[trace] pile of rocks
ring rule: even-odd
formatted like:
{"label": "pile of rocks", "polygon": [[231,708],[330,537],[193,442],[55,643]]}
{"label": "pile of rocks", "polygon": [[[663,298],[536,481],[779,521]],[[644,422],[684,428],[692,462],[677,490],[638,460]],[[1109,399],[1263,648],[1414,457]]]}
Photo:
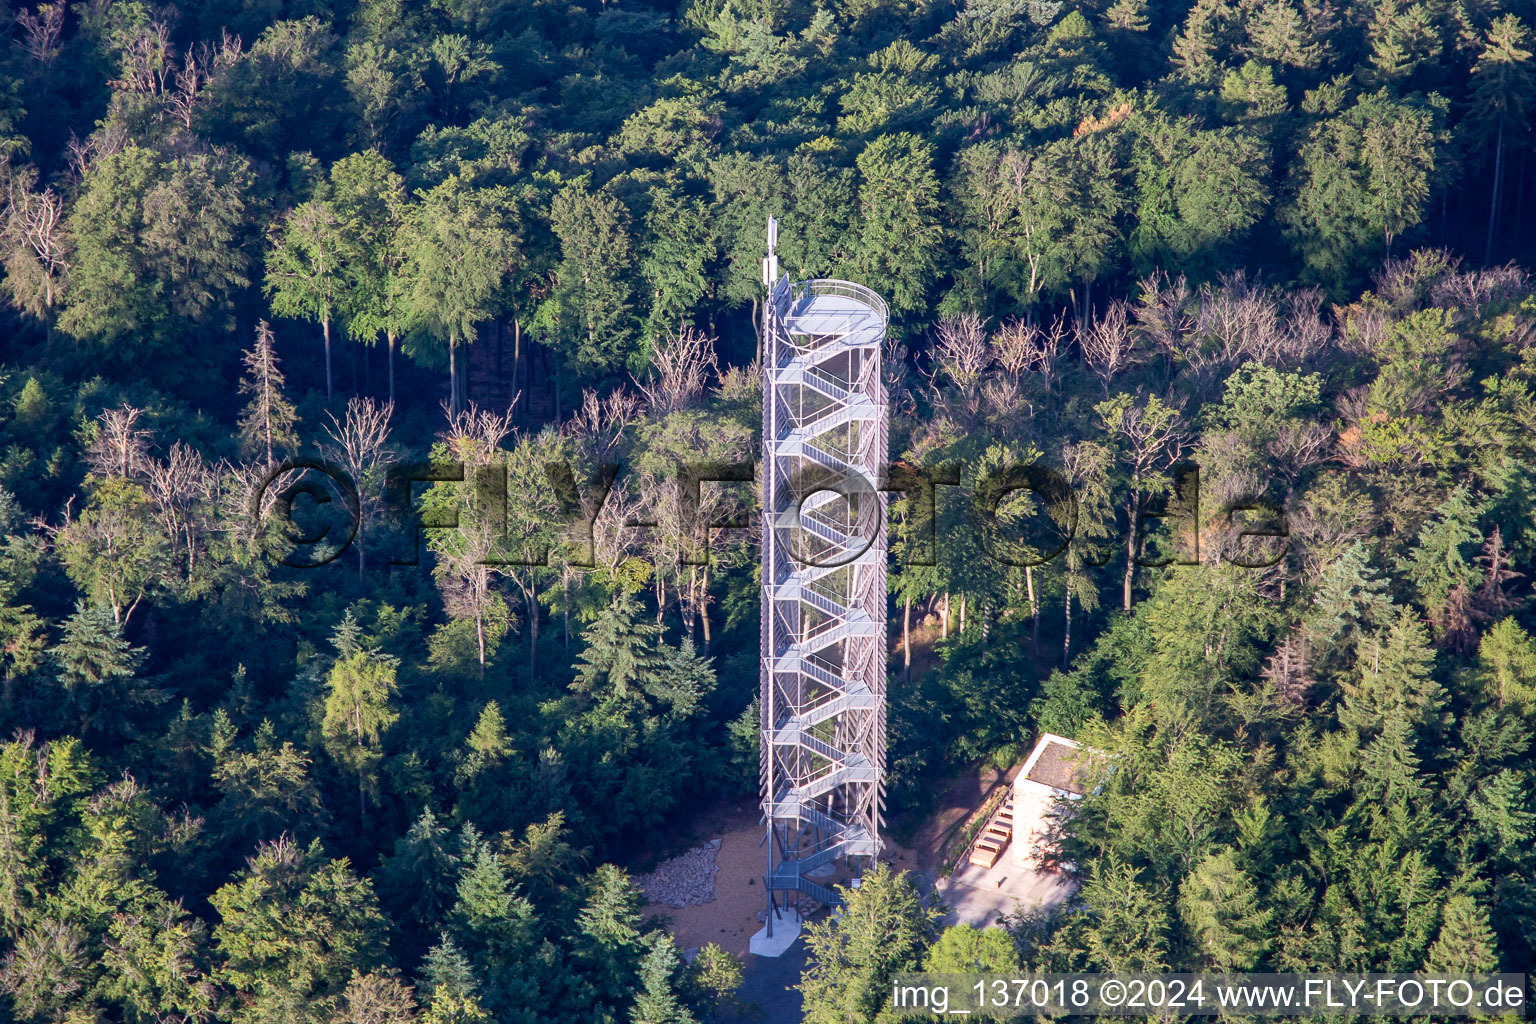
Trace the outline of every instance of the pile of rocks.
{"label": "pile of rocks", "polygon": [[638,877],[635,881],[650,903],[679,908],[713,902],[715,897],[716,855],[722,840],[716,839],[661,864],[652,873]]}

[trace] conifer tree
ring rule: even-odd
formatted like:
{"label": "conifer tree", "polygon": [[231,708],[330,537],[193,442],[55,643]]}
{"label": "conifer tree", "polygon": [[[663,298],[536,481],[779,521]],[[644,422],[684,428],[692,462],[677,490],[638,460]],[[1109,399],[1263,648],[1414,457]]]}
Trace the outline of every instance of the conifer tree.
{"label": "conifer tree", "polygon": [[1440,107],[1430,103],[1392,101],[1384,92],[1360,98],[1353,107],[1314,126],[1302,146],[1293,175],[1292,200],[1278,213],[1308,270],[1320,282],[1338,290],[1352,281],[1361,260],[1391,253],[1394,240],[1420,222],[1443,175],[1441,148],[1446,139]]}
{"label": "conifer tree", "polygon": [[479,1024],[492,1019],[477,995],[479,985],[469,961],[458,948],[449,934],[444,932],[438,945],[434,946],[423,961],[420,989],[426,1000],[424,1019],[429,1024]]}
{"label": "conifer tree", "polygon": [[1475,897],[1467,894],[1457,894],[1446,901],[1439,932],[1427,955],[1423,970],[1453,974],[1480,974],[1497,971],[1499,967],[1498,944],[1489,922],[1488,912]]}
{"label": "conifer tree", "polygon": [[890,1000],[890,978],[895,972],[918,970],[924,951],[934,938],[941,910],[925,905],[918,887],[906,872],[898,872],[882,861],[863,874],[859,888],[842,888],[844,904],[836,918],[811,922],[804,931],[809,959],[799,987],[803,996],[803,1019],[809,1024],[841,1024],[844,1020],[872,1019]]}
{"label": "conifer tree", "polygon": [[1169,961],[1168,934],[1170,921],[1166,900],[1139,881],[1133,866],[1112,856],[1096,863],[1083,887],[1083,898],[1091,918],[1086,935],[1087,950],[1093,963],[1103,970],[1111,972],[1152,972],[1165,969]]}
{"label": "conifer tree", "polygon": [[1387,592],[1387,583],[1371,564],[1370,554],[1362,543],[1356,541],[1324,569],[1314,595],[1312,607],[1303,621],[1307,639],[1318,652],[1349,651],[1360,633],[1389,625],[1396,613]]}
{"label": "conifer tree", "polygon": [[1270,929],[1271,912],[1264,908],[1254,882],[1238,864],[1233,850],[1225,849],[1205,857],[1183,881],[1177,906],[1181,920],[1194,939],[1205,963],[1218,971],[1241,971],[1253,969],[1264,954]]}
{"label": "conifer tree", "polygon": [[639,986],[630,1015],[631,1024],[697,1024],[696,1018],[683,1004],[676,991],[677,983],[682,964],[676,945],[671,936],[663,931],[654,931],[645,936],[644,943],[647,948],[639,967]]}
{"label": "conifer tree", "polygon": [[1018,953],[1011,935],[1006,929],[990,927],[976,928],[965,923],[946,928],[927,951],[923,967],[925,971],[943,973],[985,973],[1008,974],[1020,969]]}
{"label": "conifer tree", "polygon": [[367,818],[367,794],[377,787],[375,769],[382,756],[381,747],[384,734],[400,717],[391,700],[396,691],[396,670],[392,659],[374,652],[358,650],[337,660],[327,677],[328,693],[325,702],[322,730],[332,757],[356,773],[360,816]]}
{"label": "conifer tree", "polygon": [[221,921],[213,929],[213,938],[224,960],[218,977],[239,995],[234,1019],[241,1024],[320,1024],[342,994],[354,971],[370,971],[382,965],[387,924],[379,910],[369,881],[357,878],[346,860],[327,860],[317,841],[305,849],[287,837],[260,846],[243,871],[209,898]]}
{"label": "conifer tree", "polygon": [[692,985],[700,994],[707,1024],[714,1024],[721,1014],[737,1008],[739,1001],[736,994],[742,984],[744,967],[741,959],[713,942],[701,947],[691,966]]}
{"label": "conifer tree", "polygon": [[1472,69],[1472,103],[1467,123],[1475,139],[1486,148],[1491,135],[1494,149],[1489,216],[1483,259],[1485,264],[1490,260],[1499,222],[1505,185],[1506,149],[1512,144],[1520,144],[1529,126],[1528,111],[1536,99],[1536,67],[1532,63],[1529,31],[1517,15],[1510,13],[1497,17],[1488,30],[1486,42]]}
{"label": "conifer tree", "polygon": [[132,723],[142,708],[164,704],[169,694],[136,678],[146,656],[144,649],[130,645],[108,608],[80,606],[63,625],[60,640],[48,653],[57,670],[68,707],[77,716],[78,728],[89,734],[103,728],[120,735],[131,735]]}
{"label": "conifer tree", "polygon": [[1476,793],[1469,800],[1468,807],[1475,831],[1488,846],[1496,862],[1508,863],[1520,860],[1528,854],[1520,845],[1536,832],[1536,814],[1530,810],[1530,780],[1527,774],[1504,768],[1481,782]]}
{"label": "conifer tree", "polygon": [[412,988],[402,983],[393,973],[378,972],[368,974],[354,973],[342,995],[340,1009],[334,1019],[339,1024],[414,1024],[418,1019],[418,1009]]}
{"label": "conifer tree", "polygon": [[506,724],[498,703],[493,700],[485,705],[466,743],[472,755],[493,763],[512,753],[513,748],[506,730]]}
{"label": "conifer tree", "polygon": [[1443,635],[1445,642],[1459,650],[1468,649],[1472,641],[1471,594],[1482,584],[1482,574],[1471,553],[1474,545],[1482,544],[1483,536],[1475,524],[1476,510],[1471,506],[1465,488],[1456,488],[1443,505],[1436,517],[1420,529],[1415,546],[1410,551],[1405,568],[1417,586],[1424,606]]}
{"label": "conifer tree", "polygon": [[440,824],[430,808],[426,807],[408,832],[395,841],[393,852],[380,865],[377,875],[377,888],[381,899],[396,921],[425,930],[441,922],[454,903],[454,883],[459,873],[459,859],[452,846],[447,827]]}
{"label": "conifer tree", "polygon": [[1502,705],[1512,706],[1527,712],[1536,708],[1536,641],[1512,618],[1504,618],[1483,635],[1478,648],[1478,662],[1492,696]]}
{"label": "conifer tree", "polygon": [[1356,664],[1358,680],[1344,682],[1344,699],[1337,710],[1340,722],[1370,735],[1390,722],[1403,722],[1409,736],[1419,731],[1432,732],[1443,724],[1442,710],[1447,698],[1444,690],[1431,674],[1435,659],[1425,628],[1411,612],[1403,610],[1396,621],[1384,631],[1366,639],[1360,646]]}
{"label": "conifer tree", "polygon": [[591,878],[589,893],[577,917],[576,949],[586,967],[588,977],[600,1000],[614,1008],[626,1005],[634,992],[639,965],[646,952],[640,929],[641,896],[623,870],[610,864],[600,866]]}
{"label": "conifer tree", "polygon": [[639,620],[634,597],[620,592],[583,635],[585,649],[578,655],[577,678],[571,685],[572,689],[600,699],[613,697],[622,700],[632,699],[654,683],[663,663],[660,641],[661,627],[656,624]]}
{"label": "conifer tree", "polygon": [[245,372],[240,381],[240,394],[251,396],[239,422],[242,451],[248,458],[264,452],[268,465],[275,464],[277,451],[297,447],[298,440],[295,428],[299,421],[297,412],[282,390],[287,380],[280,369],[275,349],[273,331],[263,319],[258,325],[255,344],[242,355]]}

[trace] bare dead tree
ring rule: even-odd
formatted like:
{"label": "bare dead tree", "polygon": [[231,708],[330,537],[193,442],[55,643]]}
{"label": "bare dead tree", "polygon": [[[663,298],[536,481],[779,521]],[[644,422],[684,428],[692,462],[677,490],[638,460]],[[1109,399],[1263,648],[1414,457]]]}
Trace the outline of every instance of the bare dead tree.
{"label": "bare dead tree", "polygon": [[1012,375],[996,375],[988,378],[981,388],[981,400],[989,416],[1005,419],[1018,415],[1026,414],[1033,407],[1024,394],[1022,383],[1019,377]]}
{"label": "bare dead tree", "polygon": [[1429,289],[1428,300],[1431,305],[1442,308],[1461,309],[1479,318],[1488,305],[1521,298],[1528,294],[1531,286],[1530,274],[1511,263],[1503,266],[1482,268],[1462,273],[1449,274],[1433,283]]}
{"label": "bare dead tree", "polygon": [[1126,522],[1132,526],[1127,531],[1125,566],[1122,591],[1123,610],[1130,611],[1135,567],[1142,539],[1136,529],[1152,490],[1167,491],[1173,483],[1161,475],[1178,461],[1185,447],[1185,424],[1179,410],[1154,396],[1140,401],[1122,393],[1097,407],[1101,423],[1107,432],[1117,436],[1120,460],[1128,470],[1129,482],[1126,501]]}
{"label": "bare dead tree", "polygon": [[512,405],[502,414],[480,409],[472,402],[467,409],[453,413],[445,401],[443,407],[449,425],[439,436],[455,460],[467,466],[485,466],[495,459],[502,443],[511,433]]}
{"label": "bare dead tree", "polygon": [[325,447],[327,456],[347,470],[357,491],[359,507],[355,546],[357,550],[359,576],[365,571],[366,528],[382,509],[383,501],[378,474],[381,469],[395,461],[397,455],[388,447],[389,424],[394,408],[392,401],[379,405],[371,398],[352,397],[349,401],[344,419],[339,422],[333,414],[327,414],[331,422],[325,428],[333,443]]}
{"label": "bare dead tree", "polygon": [[59,45],[65,21],[66,0],[57,0],[53,3],[39,4],[35,12],[23,8],[16,16],[17,23],[22,29],[22,47],[31,60],[45,67],[52,65],[61,52]]}
{"label": "bare dead tree", "polygon": [[992,359],[992,353],[987,343],[985,321],[976,312],[941,317],[936,327],[935,366],[929,380],[937,387],[937,378],[941,373],[960,391],[967,392],[978,386]]}
{"label": "bare dead tree", "polygon": [[1286,348],[1287,339],[1282,326],[1279,306],[1271,290],[1249,280],[1241,270],[1221,277],[1217,286],[1204,286],[1201,290],[1201,301],[1196,330],[1201,342],[1200,355],[1203,363],[1222,370],[1235,366],[1245,358],[1271,365],[1278,365]]}
{"label": "bare dead tree", "polygon": [[1093,373],[1100,378],[1107,396],[1111,381],[1135,361],[1136,334],[1130,328],[1127,302],[1115,299],[1101,318],[1078,333],[1078,340],[1085,362]]}
{"label": "bare dead tree", "polygon": [[993,359],[1003,372],[1010,375],[1021,376],[1029,370],[1035,353],[1035,344],[1032,336],[1033,326],[1018,318],[1013,318],[1004,322],[992,336]]}
{"label": "bare dead tree", "polygon": [[881,362],[882,381],[892,411],[912,412],[915,408],[914,396],[910,385],[911,373],[907,347],[894,337],[887,336]]}
{"label": "bare dead tree", "polygon": [[1483,619],[1493,619],[1504,615],[1524,602],[1508,594],[1506,588],[1512,581],[1523,578],[1523,574],[1513,569],[1509,553],[1504,548],[1500,526],[1495,525],[1475,561],[1483,567],[1484,579],[1475,598],[1477,610]]}
{"label": "bare dead tree", "polygon": [[82,140],[72,132],[66,147],[66,155],[69,168],[69,178],[77,186],[95,163],[122,150],[129,143],[129,132],[126,125],[117,120],[111,120]]}
{"label": "bare dead tree", "polygon": [[1016,376],[1028,373],[1039,374],[1044,390],[1049,393],[1057,380],[1059,359],[1069,331],[1066,315],[1062,313],[1048,326],[1043,327],[1020,319],[1006,321],[992,339],[995,360],[1005,373]]}
{"label": "bare dead tree", "polygon": [[640,540],[642,527],[637,524],[643,521],[642,501],[629,482],[615,484],[608,498],[593,521],[593,554],[596,565],[611,578],[619,576],[626,561],[641,550]]}
{"label": "bare dead tree", "polygon": [[947,413],[949,417],[965,424],[973,423],[978,413],[981,384],[992,359],[992,353],[986,339],[985,322],[977,313],[942,316],[936,326],[931,369],[925,374],[935,404]]}
{"label": "bare dead tree", "polygon": [[238,61],[242,53],[241,38],[225,30],[219,43],[201,41],[188,47],[181,61],[172,71],[172,87],[166,97],[167,108],[186,131],[191,129],[198,104],[204,89],[217,75]]}
{"label": "bare dead tree", "polygon": [[355,974],[347,985],[343,997],[344,1007],[335,1018],[337,1024],[405,1024],[416,1019],[416,1003],[412,987],[389,975],[381,973]]}
{"label": "bare dead tree", "polygon": [[94,473],[103,477],[137,478],[145,467],[151,432],[139,426],[143,413],[141,409],[125,404],[115,409],[104,410],[98,417],[94,435],[87,449],[86,458]]}
{"label": "bare dead tree", "polygon": [[1334,318],[1340,327],[1338,342],[1341,349],[1352,354],[1369,354],[1377,351],[1386,336],[1392,321],[1388,311],[1379,304],[1358,302],[1344,307],[1333,305]]}
{"label": "bare dead tree", "polygon": [[137,29],[123,49],[123,78],[109,80],[108,85],[115,89],[142,96],[159,97],[165,93],[168,80],[175,66],[175,59],[170,45],[171,25],[167,20],[157,19]]}
{"label": "bare dead tree", "polygon": [[1287,292],[1284,299],[1284,330],[1285,338],[1281,352],[1281,362],[1293,366],[1304,365],[1333,341],[1334,328],[1323,313],[1324,294],[1320,288],[1299,288]]}
{"label": "bare dead tree", "polygon": [[639,418],[643,403],[640,397],[621,389],[616,389],[603,399],[592,389],[586,389],[583,394],[583,401],[564,428],[565,432],[579,441],[584,454],[596,462],[603,462],[621,442],[628,426]]}
{"label": "bare dead tree", "polygon": [[501,473],[505,483],[507,451],[500,446],[511,433],[511,408],[500,415],[472,404],[456,413],[446,401],[442,404],[449,424],[439,437],[451,456],[466,469],[466,484],[455,486],[456,528],[436,531],[431,543],[436,559],[434,570],[448,613],[455,618],[474,618],[479,663],[483,672],[489,655],[490,631],[503,623],[511,628],[511,614],[494,584],[509,571],[504,552],[505,509],[490,509],[479,501],[479,488],[468,482],[483,473]]}
{"label": "bare dead tree", "polygon": [[177,440],[172,446],[165,461],[148,461],[145,470],[145,488],[150,498],[162,530],[170,542],[173,563],[184,556],[188,577],[195,569],[202,525],[198,511],[209,490],[208,478],[212,471],[197,451],[184,443]]}
{"label": "bare dead tree", "polygon": [[1268,447],[1269,452],[1277,461],[1292,480],[1305,469],[1323,462],[1334,439],[1333,431],[1320,423],[1282,424]]}
{"label": "bare dead tree", "polygon": [[249,545],[257,544],[278,501],[282,486],[266,486],[268,466],[264,464],[245,464],[225,462],[221,464],[210,485],[208,499],[214,508],[219,526],[227,534]]}
{"label": "bare dead tree", "polygon": [[40,319],[47,319],[63,291],[69,270],[69,238],[63,227],[64,198],[51,187],[39,192],[31,191],[38,175],[34,168],[5,174],[5,218],[3,231],[7,277],[4,286],[18,307]]}
{"label": "bare dead tree", "polygon": [[71,130],[70,137],[65,146],[66,161],[69,169],[70,180],[76,185],[80,184],[92,164],[90,136],[83,139]]}
{"label": "bare dead tree", "polygon": [[433,546],[437,557],[434,569],[444,601],[445,611],[453,618],[473,618],[475,624],[478,658],[482,673],[488,658],[488,616],[506,608],[493,587],[497,572],[494,563],[501,538],[489,519],[462,517],[451,539],[441,537],[442,543]]}
{"label": "bare dead tree", "polygon": [[276,354],[274,335],[268,323],[264,320],[258,322],[256,342],[241,356],[245,370],[239,385],[239,392],[251,397],[239,420],[242,448],[248,456],[264,452],[268,464],[275,463],[275,452],[280,448],[296,446],[298,438],[295,429],[299,415],[282,390],[286,381]]}
{"label": "bare dead tree", "polygon": [[669,328],[658,341],[651,355],[651,371],[644,381],[636,380],[636,384],[645,396],[653,412],[662,415],[683,408],[705,391],[711,371],[718,371],[714,338],[687,323],[675,331]]}
{"label": "bare dead tree", "polygon": [[1171,358],[1182,349],[1185,337],[1195,329],[1194,297],[1184,275],[1170,280],[1163,272],[1156,272],[1140,282],[1140,295],[1135,316],[1136,331]]}
{"label": "bare dead tree", "polygon": [[1265,664],[1262,675],[1274,685],[1281,697],[1293,706],[1300,707],[1306,704],[1308,691],[1315,682],[1310,671],[1310,653],[1303,630],[1299,626],[1292,629],[1277,646],[1275,651]]}

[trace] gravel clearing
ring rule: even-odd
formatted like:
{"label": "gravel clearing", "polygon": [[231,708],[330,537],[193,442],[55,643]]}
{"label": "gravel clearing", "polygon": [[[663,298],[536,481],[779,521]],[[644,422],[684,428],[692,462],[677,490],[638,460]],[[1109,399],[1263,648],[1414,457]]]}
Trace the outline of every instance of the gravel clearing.
{"label": "gravel clearing", "polygon": [[636,881],[649,903],[681,908],[713,902],[715,898],[716,856],[721,844],[721,839],[715,839],[661,864],[652,873],[638,877]]}

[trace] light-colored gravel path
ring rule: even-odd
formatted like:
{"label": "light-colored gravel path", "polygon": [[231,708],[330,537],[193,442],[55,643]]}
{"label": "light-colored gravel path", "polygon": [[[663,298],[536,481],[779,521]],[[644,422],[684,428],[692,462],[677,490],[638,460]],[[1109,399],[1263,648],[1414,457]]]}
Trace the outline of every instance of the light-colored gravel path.
{"label": "light-colored gravel path", "polygon": [[[713,942],[738,955],[747,955],[750,936],[761,926],[755,917],[767,905],[760,878],[766,867],[764,850],[759,845],[764,833],[749,814],[732,815],[731,827],[713,842],[712,899],[675,906],[663,901],[668,893],[645,890],[650,903],[644,912],[670,918],[670,928],[681,949],[692,949]],[[698,854],[699,847],[659,866],[654,874],[659,874],[671,864]]]}

